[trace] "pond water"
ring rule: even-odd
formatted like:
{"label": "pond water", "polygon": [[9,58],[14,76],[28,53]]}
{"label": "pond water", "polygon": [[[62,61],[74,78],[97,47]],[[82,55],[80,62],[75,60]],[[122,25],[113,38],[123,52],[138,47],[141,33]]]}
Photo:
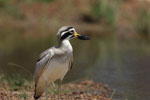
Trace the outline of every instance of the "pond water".
{"label": "pond water", "polygon": [[[83,78],[89,78],[95,80],[93,81],[101,82],[104,84],[106,84],[114,90],[113,100],[150,100],[150,41],[142,39],[124,39],[113,35],[111,36],[101,37],[93,36],[90,41],[71,40],[72,45],[74,49],[74,65],[72,70],[66,76],[64,81],[68,82],[77,80]],[[39,53],[52,46],[57,44],[56,36],[51,36],[47,38],[34,39],[24,38],[20,36],[16,37],[17,36],[13,36],[8,39],[7,37],[1,38],[0,49],[0,72],[5,73],[9,76],[14,74],[18,74],[25,78],[31,78],[32,74],[33,74],[36,60],[39,55]]]}

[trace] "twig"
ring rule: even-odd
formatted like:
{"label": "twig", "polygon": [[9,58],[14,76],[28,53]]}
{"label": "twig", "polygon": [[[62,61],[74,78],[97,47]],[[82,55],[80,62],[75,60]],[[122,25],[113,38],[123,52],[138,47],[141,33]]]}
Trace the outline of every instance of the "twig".
{"label": "twig", "polygon": [[26,72],[30,74],[32,77],[32,73],[24,68],[23,66],[16,64],[12,62],[9,62],[8,65],[11,66],[21,69]]}

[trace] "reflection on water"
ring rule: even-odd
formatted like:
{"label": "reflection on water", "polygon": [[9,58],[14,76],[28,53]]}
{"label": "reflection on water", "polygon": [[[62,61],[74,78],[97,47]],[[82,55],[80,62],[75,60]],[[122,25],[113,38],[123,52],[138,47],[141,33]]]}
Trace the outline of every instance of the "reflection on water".
{"label": "reflection on water", "polygon": [[[115,36],[110,36],[108,37],[94,37],[89,41],[73,40],[71,41],[74,49],[74,65],[72,70],[68,74],[65,78],[65,82],[76,80],[80,78],[89,77],[96,81],[99,81],[109,85],[112,89],[116,90],[114,96],[114,100],[150,100],[150,77],[149,79],[150,73],[150,61],[149,63],[150,55],[150,47],[149,42],[141,39],[136,39],[132,40],[126,39],[121,39]],[[46,39],[44,38],[37,39],[21,38],[20,36],[17,40],[15,36],[6,41],[5,39],[1,40],[0,47],[0,72],[9,74],[16,73],[21,73],[22,77],[29,78],[29,73],[33,74],[36,59],[39,55],[39,53],[52,46],[56,44],[56,37],[52,36]],[[25,70],[20,68],[24,66]],[[12,65],[16,63],[16,66]]]}
{"label": "reflection on water", "polygon": [[101,40],[100,45],[100,53],[99,60],[96,65],[96,67],[93,72],[93,78],[97,81],[102,81],[102,82],[107,84],[113,88],[115,91],[116,89],[115,96],[116,100],[120,100],[120,98],[122,98],[121,100],[126,100],[124,99],[133,100],[149,100],[150,98],[150,77],[149,79],[150,71],[150,61],[149,63],[150,55],[150,47],[148,43],[147,45],[147,41],[140,40],[120,40],[115,39],[115,41],[112,37],[112,39],[107,41],[105,40]]}

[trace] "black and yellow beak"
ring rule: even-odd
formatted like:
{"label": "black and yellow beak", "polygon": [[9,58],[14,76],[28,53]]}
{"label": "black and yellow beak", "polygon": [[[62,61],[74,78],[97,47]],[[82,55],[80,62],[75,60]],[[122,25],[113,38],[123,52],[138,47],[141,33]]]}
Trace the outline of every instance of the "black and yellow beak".
{"label": "black and yellow beak", "polygon": [[82,40],[89,40],[90,38],[86,36],[80,35],[82,34],[74,33],[74,37],[79,39]]}

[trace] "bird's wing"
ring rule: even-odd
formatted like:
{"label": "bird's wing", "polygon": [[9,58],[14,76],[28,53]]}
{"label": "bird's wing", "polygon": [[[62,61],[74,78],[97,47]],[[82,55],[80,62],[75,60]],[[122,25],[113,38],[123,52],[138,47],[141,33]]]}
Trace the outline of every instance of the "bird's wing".
{"label": "bird's wing", "polygon": [[53,56],[50,50],[49,49],[40,54],[40,56],[37,61],[36,64],[34,76],[35,83],[37,83],[39,79],[40,76],[43,72],[46,67],[46,66],[50,61],[50,60],[52,57]]}
{"label": "bird's wing", "polygon": [[71,70],[73,65],[73,56],[72,56],[69,62],[69,70]]}

